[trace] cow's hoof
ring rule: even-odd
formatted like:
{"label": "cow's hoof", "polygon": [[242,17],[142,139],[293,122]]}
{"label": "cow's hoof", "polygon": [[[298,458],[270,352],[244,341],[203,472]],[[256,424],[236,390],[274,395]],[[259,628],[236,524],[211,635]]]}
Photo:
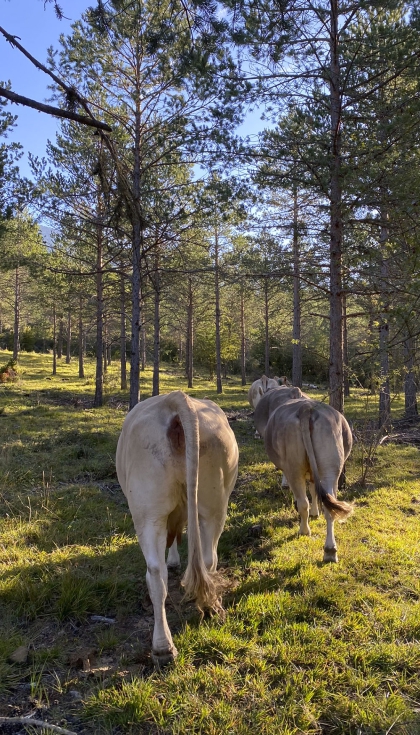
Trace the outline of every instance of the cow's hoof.
{"label": "cow's hoof", "polygon": [[173,647],[171,651],[165,652],[157,652],[151,651],[151,657],[155,668],[160,669],[165,667],[173,663],[178,654],[177,648]]}
{"label": "cow's hoof", "polygon": [[338,561],[337,549],[335,548],[324,548],[324,552],[323,561],[326,563],[337,563]]}
{"label": "cow's hoof", "polygon": [[319,512],[317,513],[313,513],[315,514],[310,513],[309,516],[310,518],[315,519],[319,518],[320,515]]}

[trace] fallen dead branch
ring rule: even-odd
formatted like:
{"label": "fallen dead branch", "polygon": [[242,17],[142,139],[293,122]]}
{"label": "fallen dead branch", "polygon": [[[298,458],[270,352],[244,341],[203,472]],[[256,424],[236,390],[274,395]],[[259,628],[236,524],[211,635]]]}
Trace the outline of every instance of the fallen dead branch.
{"label": "fallen dead branch", "polygon": [[380,440],[379,445],[382,445],[387,442],[390,442],[398,444],[404,444],[416,446],[420,446],[420,430],[415,430],[417,431],[395,433],[386,435]]}

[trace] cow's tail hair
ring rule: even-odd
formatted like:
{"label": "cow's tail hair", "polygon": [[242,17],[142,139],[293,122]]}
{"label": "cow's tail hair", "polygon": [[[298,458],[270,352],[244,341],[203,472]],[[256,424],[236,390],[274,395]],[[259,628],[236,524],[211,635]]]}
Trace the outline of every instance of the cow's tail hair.
{"label": "cow's tail hair", "polygon": [[198,515],[198,482],[199,460],[199,423],[197,413],[193,402],[183,391],[176,391],[169,395],[171,408],[178,414],[183,428],[185,441],[188,524],[187,528],[188,536],[188,562],[181,583],[185,591],[185,598],[194,600],[201,613],[207,609],[223,616],[224,612],[221,602],[221,595],[227,585],[220,573],[209,571],[204,563]]}
{"label": "cow's tail hair", "polygon": [[350,516],[353,512],[353,506],[345,501],[339,501],[331,494],[326,491],[320,480],[317,463],[313,447],[310,428],[310,423],[312,407],[309,403],[304,402],[300,408],[298,414],[302,432],[303,441],[308,458],[314,480],[315,490],[318,498],[329,512],[333,519],[343,520]]}

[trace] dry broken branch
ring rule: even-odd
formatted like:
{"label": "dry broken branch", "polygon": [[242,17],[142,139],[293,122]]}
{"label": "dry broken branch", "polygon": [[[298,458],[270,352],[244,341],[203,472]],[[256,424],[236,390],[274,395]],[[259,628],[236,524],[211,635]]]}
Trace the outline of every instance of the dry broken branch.
{"label": "dry broken branch", "polygon": [[41,103],[26,97],[17,94],[0,86],[0,96],[4,97],[14,103],[19,104],[59,117],[75,121],[88,126],[108,132],[112,132],[112,128],[105,123],[98,121],[95,119],[59,108]]}

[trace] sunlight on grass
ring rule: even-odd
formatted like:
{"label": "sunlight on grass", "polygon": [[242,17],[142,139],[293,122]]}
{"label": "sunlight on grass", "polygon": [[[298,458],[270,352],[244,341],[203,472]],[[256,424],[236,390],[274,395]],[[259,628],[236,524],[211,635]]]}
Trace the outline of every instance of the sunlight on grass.
{"label": "sunlight on grass", "polygon": [[[30,695],[48,709],[49,717],[58,721],[72,713],[85,733],[174,733],[290,735],[418,735],[420,690],[420,481],[418,449],[388,444],[375,451],[364,487],[358,486],[364,449],[356,444],[347,469],[348,487],[343,497],[355,503],[355,515],[336,527],[340,564],[322,564],[325,519],[311,521],[312,537],[298,538],[298,520],[289,491],[281,487],[281,474],[267,461],[262,440],[256,440],[246,390],[234,378],[217,397],[214,383],[198,377],[190,394],[213,399],[234,416],[231,424],[240,446],[240,472],[219,546],[219,561],[233,585],[225,599],[226,619],[210,618],[201,622],[192,605],[181,602],[178,577],[171,577],[167,612],[180,658],[163,672],[154,671],[150,659],[152,613],[145,582],[145,567],[115,472],[115,447],[127,407],[127,394],[120,390],[117,363],[107,370],[104,408],[93,410],[94,364],[88,361],[84,380],[77,377],[77,364],[59,361],[57,377],[51,378],[52,355],[21,354],[18,382],[0,386],[0,403],[4,442],[0,453],[1,533],[0,556],[0,704],[6,712],[10,700],[28,708]],[[377,401],[354,390],[346,410],[353,420],[363,422],[374,420]],[[161,392],[186,387],[185,378],[176,370],[166,366],[161,373]],[[152,372],[148,368],[141,377],[142,398],[150,396]],[[9,657],[21,645],[28,647],[27,659],[15,664]],[[395,398],[396,416],[402,409],[402,398]],[[186,542],[179,549],[185,565]]]}

